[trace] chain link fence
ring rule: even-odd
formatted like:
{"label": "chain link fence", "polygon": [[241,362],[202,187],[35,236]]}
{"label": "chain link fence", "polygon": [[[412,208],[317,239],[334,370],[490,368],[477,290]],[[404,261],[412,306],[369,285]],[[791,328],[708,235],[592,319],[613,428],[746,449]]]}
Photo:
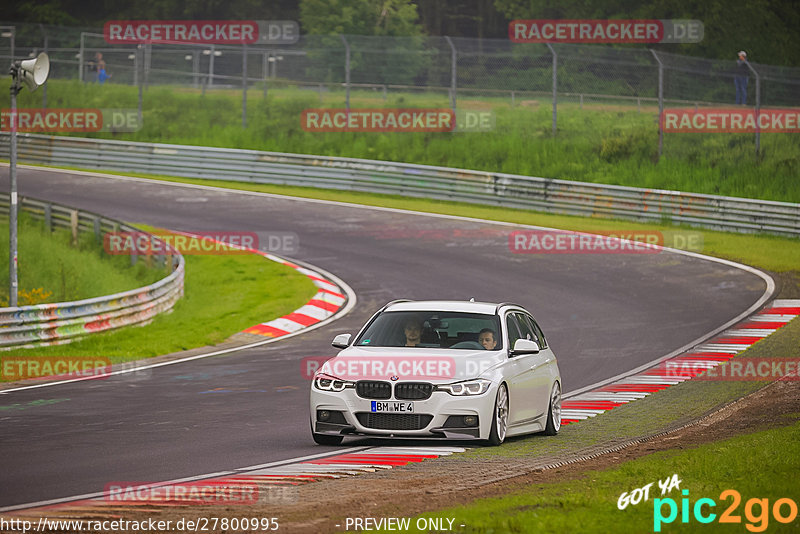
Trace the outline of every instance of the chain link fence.
{"label": "chain link fence", "polygon": [[[113,84],[137,85],[146,89],[148,85],[181,85],[207,90],[216,88],[261,89],[265,94],[272,88],[291,86],[318,92],[321,100],[328,92],[344,92],[347,107],[351,90],[367,90],[386,101],[388,93],[424,93],[456,110],[460,98],[500,99],[514,105],[536,97],[538,103],[552,106],[552,133],[558,132],[558,103],[571,103],[581,108],[591,103],[614,104],[652,113],[669,107],[732,107],[735,100],[736,61],[707,59],[636,48],[567,44],[517,44],[505,39],[481,39],[441,37],[303,36],[293,45],[220,45],[172,44],[112,45],[105,42],[101,29],[5,23],[0,23],[0,62],[33,57],[40,51],[47,51],[51,60],[51,79],[78,79],[88,83],[97,81],[92,67],[97,54],[102,54]],[[747,88],[747,105],[757,109],[769,107],[800,107],[800,69],[752,63]],[[659,137],[658,156],[663,146],[681,152],[690,151],[694,133]],[[760,135],[740,134],[755,142],[756,151],[760,150]],[[242,100],[243,126],[246,122],[246,91]],[[46,107],[46,88],[42,98]]]}

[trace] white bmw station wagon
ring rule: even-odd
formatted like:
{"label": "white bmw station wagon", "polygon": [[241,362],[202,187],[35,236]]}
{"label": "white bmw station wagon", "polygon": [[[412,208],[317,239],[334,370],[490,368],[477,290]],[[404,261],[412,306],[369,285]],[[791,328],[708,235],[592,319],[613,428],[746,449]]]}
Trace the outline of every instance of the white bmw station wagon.
{"label": "white bmw station wagon", "polygon": [[353,339],[350,333],[337,335],[331,345],[343,350],[335,357],[325,362],[313,377],[310,398],[311,427],[314,440],[323,445],[339,445],[345,436],[373,436],[377,437],[479,439],[498,446],[508,436],[537,432],[554,435],[559,431],[561,418],[561,379],[556,359],[541,329],[530,313],[519,305],[456,301],[402,301],[388,303],[371,318]]}

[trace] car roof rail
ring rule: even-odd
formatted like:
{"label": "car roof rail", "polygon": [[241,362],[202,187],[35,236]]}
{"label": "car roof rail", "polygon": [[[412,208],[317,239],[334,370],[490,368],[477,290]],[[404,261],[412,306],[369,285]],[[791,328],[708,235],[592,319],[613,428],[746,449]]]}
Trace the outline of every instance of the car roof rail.
{"label": "car roof rail", "polygon": [[383,311],[390,306],[396,304],[406,302],[413,302],[413,300],[411,299],[396,299],[389,302],[382,307],[380,311]]}
{"label": "car roof rail", "polygon": [[495,310],[495,314],[499,313],[500,309],[505,306],[512,306],[524,309],[521,305],[511,302],[503,302],[498,304]]}

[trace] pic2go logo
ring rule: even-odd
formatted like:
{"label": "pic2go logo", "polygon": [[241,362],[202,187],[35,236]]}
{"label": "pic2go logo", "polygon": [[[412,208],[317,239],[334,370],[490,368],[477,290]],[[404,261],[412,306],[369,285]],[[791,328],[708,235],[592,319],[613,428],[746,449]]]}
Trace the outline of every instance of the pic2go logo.
{"label": "pic2go logo", "polygon": [[[771,508],[768,498],[751,498],[744,505],[744,515],[748,522],[744,525],[749,532],[764,532],[769,526],[770,511],[774,519],[780,523],[787,524],[792,522],[797,518],[798,512],[797,503],[789,498],[782,498],[775,500]],[[712,523],[718,517],[710,511],[718,504],[711,498],[700,498],[691,506],[688,499],[689,491],[684,489],[680,507],[681,523],[686,524],[690,523],[690,511],[694,517],[695,521],[705,524]],[[670,524],[676,520],[679,512],[679,506],[673,498],[654,498],[653,505],[654,509],[653,524],[654,532],[661,532],[661,524]],[[742,518],[736,512],[742,499],[740,493],[735,490],[729,489],[720,492],[719,500],[732,500],[728,508],[719,516],[718,523],[725,523],[742,524]]]}

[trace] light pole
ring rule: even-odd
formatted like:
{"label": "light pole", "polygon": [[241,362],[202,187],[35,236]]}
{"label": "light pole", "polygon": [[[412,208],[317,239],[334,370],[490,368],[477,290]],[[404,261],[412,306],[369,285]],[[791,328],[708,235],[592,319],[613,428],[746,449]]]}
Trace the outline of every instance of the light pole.
{"label": "light pole", "polygon": [[39,54],[37,58],[23,61],[12,61],[10,72],[13,82],[10,89],[11,102],[10,155],[9,173],[10,179],[10,195],[9,218],[10,233],[9,266],[9,307],[17,307],[18,285],[18,268],[17,235],[18,201],[16,172],[17,144],[16,134],[18,123],[16,112],[16,96],[21,90],[23,85],[32,91],[45,82],[49,73],[49,58],[45,52]]}

